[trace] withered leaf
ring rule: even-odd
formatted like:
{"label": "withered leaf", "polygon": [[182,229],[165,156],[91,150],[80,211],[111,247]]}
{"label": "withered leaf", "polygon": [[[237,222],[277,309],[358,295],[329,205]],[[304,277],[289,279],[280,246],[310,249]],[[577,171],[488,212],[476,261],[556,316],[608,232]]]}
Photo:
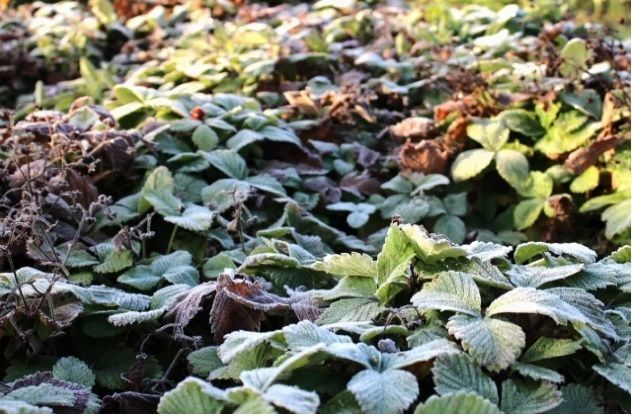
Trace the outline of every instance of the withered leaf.
{"label": "withered leaf", "polygon": [[434,173],[444,173],[447,169],[449,153],[442,145],[439,141],[431,140],[424,140],[414,145],[409,139],[399,152],[399,164],[402,169],[420,172],[427,174]]}
{"label": "withered leaf", "polygon": [[340,182],[340,188],[361,198],[364,195],[369,195],[380,192],[380,182],[374,178],[365,170],[363,173],[351,172],[345,175]]}
{"label": "withered leaf", "polygon": [[280,312],[289,309],[289,304],[287,299],[265,291],[261,283],[244,278],[232,278],[226,274],[220,274],[217,283],[217,292],[210,313],[211,331],[216,342],[221,343],[225,335],[236,330],[258,331],[266,313],[272,311]]}
{"label": "withered leaf", "polygon": [[165,317],[168,318],[172,318],[181,330],[182,329],[187,326],[192,319],[202,310],[202,305],[203,301],[211,296],[216,290],[217,282],[207,282],[196,286],[185,292],[177,296],[167,313]]}
{"label": "withered leaf", "polygon": [[390,127],[390,133],[395,139],[404,140],[409,138],[417,140],[427,139],[433,136],[435,126],[433,120],[423,117],[410,117]]}
{"label": "withered leaf", "polygon": [[136,414],[145,413],[155,413],[158,403],[160,399],[160,395],[159,395],[127,391],[104,396],[100,412],[100,413],[109,414],[123,414],[132,413]]}

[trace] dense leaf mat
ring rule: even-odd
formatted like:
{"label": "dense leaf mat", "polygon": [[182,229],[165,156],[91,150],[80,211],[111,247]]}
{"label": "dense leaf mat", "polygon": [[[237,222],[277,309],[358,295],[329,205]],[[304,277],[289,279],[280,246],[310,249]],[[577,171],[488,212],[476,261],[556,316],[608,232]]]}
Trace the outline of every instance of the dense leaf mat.
{"label": "dense leaf mat", "polygon": [[419,2],[334,1],[271,5],[243,1],[165,0],[157,6],[127,0],[47,3],[0,2],[0,106],[0,216],[0,413],[439,413],[630,413],[630,42],[618,40],[612,27],[568,20],[568,6],[545,2],[494,9]]}

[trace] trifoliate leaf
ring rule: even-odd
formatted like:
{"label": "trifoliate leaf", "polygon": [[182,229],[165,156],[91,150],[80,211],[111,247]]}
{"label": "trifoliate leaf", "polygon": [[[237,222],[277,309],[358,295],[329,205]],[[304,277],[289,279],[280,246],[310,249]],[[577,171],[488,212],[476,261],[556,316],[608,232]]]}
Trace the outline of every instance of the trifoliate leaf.
{"label": "trifoliate leaf", "polygon": [[548,382],[543,382],[539,384],[523,382],[511,379],[503,381],[502,389],[501,410],[506,413],[518,413],[522,414],[533,413],[540,413],[545,412],[555,407],[561,403],[562,399],[561,394],[554,385]]}
{"label": "trifoliate leaf", "polygon": [[364,413],[389,413],[393,414],[402,413],[417,398],[419,391],[417,380],[411,373],[401,370],[394,370],[390,369],[382,372],[371,370],[364,370],[358,373],[349,381],[347,386],[348,390],[354,394],[361,408]]}
{"label": "trifoliate leaf", "polygon": [[162,396],[158,405],[157,412],[163,414],[216,414],[221,412],[224,407],[226,400],[226,396],[224,392],[205,381],[194,377],[188,377],[177,385],[175,389],[167,392]]}
{"label": "trifoliate leaf", "polygon": [[443,356],[436,359],[432,368],[433,380],[435,384],[435,391],[440,395],[444,395],[460,391],[474,392],[479,395],[489,400],[495,405],[499,402],[498,391],[495,383],[489,376],[485,375],[478,365],[473,362],[468,355],[456,354],[458,355]]}
{"label": "trifoliate leaf", "polygon": [[433,395],[415,409],[415,414],[497,414],[502,413],[496,405],[485,398],[473,392],[461,391],[438,396]]}
{"label": "trifoliate leaf", "polygon": [[86,363],[73,356],[61,357],[53,367],[52,372],[54,378],[78,384],[91,388],[95,382],[95,375]]}
{"label": "trifoliate leaf", "polygon": [[466,351],[480,364],[489,370],[497,372],[506,368],[515,362],[525,344],[525,334],[519,326],[506,321],[488,318],[479,318],[462,315],[454,315],[447,324],[448,332],[459,340]]}
{"label": "trifoliate leaf", "polygon": [[480,315],[481,301],[480,294],[475,282],[469,274],[456,272],[445,272],[439,274],[437,278],[424,286],[421,291],[415,294],[411,299],[413,305],[422,309],[437,309],[443,311],[451,311],[463,313],[476,316]]}

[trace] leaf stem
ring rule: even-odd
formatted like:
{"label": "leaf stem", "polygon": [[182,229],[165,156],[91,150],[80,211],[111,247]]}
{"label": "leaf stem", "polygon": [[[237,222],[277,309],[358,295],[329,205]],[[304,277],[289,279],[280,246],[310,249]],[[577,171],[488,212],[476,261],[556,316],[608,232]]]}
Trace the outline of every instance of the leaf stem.
{"label": "leaf stem", "polygon": [[178,229],[178,225],[174,225],[168,244],[166,253],[168,254],[172,251],[171,250],[176,233]]}

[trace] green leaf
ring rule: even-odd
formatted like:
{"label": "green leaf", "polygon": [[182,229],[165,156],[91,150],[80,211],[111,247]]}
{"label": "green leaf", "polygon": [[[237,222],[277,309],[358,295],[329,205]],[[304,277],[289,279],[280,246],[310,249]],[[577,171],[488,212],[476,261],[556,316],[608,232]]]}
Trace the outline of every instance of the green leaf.
{"label": "green leaf", "polygon": [[480,119],[469,124],[467,128],[467,136],[481,144],[486,150],[493,151],[499,151],[508,140],[510,131],[505,126],[502,119]]}
{"label": "green leaf", "polygon": [[228,363],[240,353],[251,349],[270,340],[271,339],[280,332],[276,331],[262,332],[242,331],[233,332],[227,335],[223,343],[219,348],[218,353],[221,359],[224,363]]}
{"label": "green leaf", "polygon": [[398,293],[407,286],[407,276],[411,260],[415,255],[414,248],[410,245],[409,240],[406,235],[398,225],[393,224],[389,229],[382,250],[377,257],[377,275],[378,289],[376,295],[382,304],[386,304]]}
{"label": "green leaf", "polygon": [[201,195],[203,202],[219,213],[222,213],[231,207],[244,202],[249,198],[251,185],[243,181],[234,179],[220,179],[202,190]]}
{"label": "green leaf", "polygon": [[583,245],[575,243],[570,243],[556,244],[541,242],[529,242],[517,246],[514,253],[514,258],[517,263],[522,264],[532,259],[536,256],[549,252],[558,256],[569,257],[576,260],[581,263],[590,264],[595,262],[597,257],[596,252]]}
{"label": "green leaf", "polygon": [[192,372],[197,376],[206,377],[213,371],[224,366],[224,365],[217,353],[217,347],[208,346],[194,351],[187,356],[187,360],[192,368]]}
{"label": "green leaf", "polygon": [[269,125],[266,126],[258,132],[260,134],[266,139],[273,141],[284,142],[291,143],[300,147],[302,146],[299,138],[295,135],[293,131],[283,129],[279,127]]}
{"label": "green leaf", "polygon": [[435,391],[440,395],[444,395],[460,391],[474,392],[495,404],[499,402],[497,387],[493,380],[482,372],[479,366],[471,360],[469,356],[461,354],[456,355],[444,356],[437,358],[432,369],[433,379],[435,386]]}
{"label": "green leaf", "polygon": [[602,101],[600,95],[595,90],[589,89],[585,89],[579,93],[568,91],[564,91],[560,96],[563,102],[596,120],[600,119],[602,115]]}
{"label": "green leaf", "polygon": [[[611,361],[606,364],[597,364],[593,365],[593,370],[614,385],[630,394],[631,392],[631,370],[629,360],[628,361],[628,365]],[[629,353],[629,345],[627,349]]]}
{"label": "green leaf", "polygon": [[460,392],[446,394],[439,397],[434,395],[429,398],[422,404],[418,405],[415,410],[415,414],[498,414],[502,413],[496,405],[483,397],[473,392],[460,391]]}
{"label": "green leaf", "polygon": [[232,150],[237,151],[246,146],[252,143],[260,141],[264,139],[264,137],[261,133],[248,129],[242,129],[227,140],[226,146]]}
{"label": "green leaf", "polygon": [[523,135],[535,138],[541,137],[546,133],[538,121],[535,114],[532,112],[527,111],[523,109],[510,109],[502,112],[498,116],[502,118],[504,124],[510,129]]}
{"label": "green leaf", "polygon": [[0,413],[7,414],[51,414],[54,412],[51,408],[44,406],[39,406],[33,405],[25,401],[9,399],[5,398],[0,398]]}
{"label": "green leaf", "polygon": [[242,180],[246,178],[248,174],[248,169],[245,160],[236,152],[232,150],[214,150],[216,151],[208,152],[203,154],[211,165],[225,174],[232,178]]}
{"label": "green leaf", "polygon": [[499,314],[514,313],[518,313],[541,314],[549,317],[559,324],[566,325],[568,321],[586,323],[587,319],[579,310],[564,301],[555,294],[548,291],[531,288],[516,288],[502,295],[493,301],[487,309],[486,314],[488,317]]}
{"label": "green leaf", "polygon": [[175,389],[167,392],[161,397],[157,408],[157,412],[163,414],[216,414],[221,412],[224,406],[226,400],[226,396],[224,392],[205,381],[195,377],[187,377],[177,385]]}
{"label": "green leaf", "polygon": [[181,214],[175,215],[165,216],[165,221],[176,225],[186,230],[199,232],[208,230],[211,226],[214,218],[213,212],[206,207],[193,204],[189,204]]}
{"label": "green leaf", "polygon": [[560,54],[560,56],[563,61],[559,69],[561,75],[565,77],[574,78],[580,77],[587,68],[587,62],[591,56],[591,52],[588,48],[585,40],[578,38],[573,38],[566,43]]}
{"label": "green leaf", "polygon": [[460,257],[466,255],[465,251],[457,246],[455,246],[443,237],[432,234],[428,234],[423,228],[418,225],[403,224],[399,226],[409,240],[419,260],[429,264],[437,263],[448,258]]}
{"label": "green leaf", "polygon": [[328,345],[335,343],[353,342],[350,337],[342,335],[337,335],[333,332],[318,326],[309,321],[302,321],[296,324],[289,325],[283,328],[283,334],[289,348],[295,351],[321,343]]}
{"label": "green leaf", "polygon": [[482,149],[475,149],[462,152],[459,154],[453,163],[451,169],[451,174],[454,181],[458,182],[470,179],[476,176],[489,166],[495,155],[493,151]]}
{"label": "green leaf", "polygon": [[227,399],[234,404],[239,406],[231,413],[236,414],[272,414],[276,413],[275,409],[268,401],[263,398],[261,393],[251,388],[243,387],[237,387],[226,390]]}
{"label": "green leaf", "polygon": [[573,383],[562,387],[561,389],[563,400],[558,406],[548,411],[550,414],[600,414],[604,413],[604,408],[598,405],[601,403],[595,392],[588,387]]}
{"label": "green leaf", "polygon": [[544,367],[532,364],[518,362],[513,365],[512,369],[521,375],[532,379],[537,381],[542,380],[548,381],[554,383],[562,383],[565,377],[555,371]]}
{"label": "green leaf", "polygon": [[512,283],[517,287],[530,287],[537,288],[548,283],[566,278],[582,271],[584,264],[570,264],[554,267],[545,267],[537,266],[529,267],[517,265],[512,267],[508,272]]}
{"label": "green leaf", "polygon": [[323,405],[318,412],[322,414],[359,414],[362,412],[353,394],[347,390],[340,392]]}
{"label": "green leaf", "polygon": [[447,211],[450,215],[463,216],[467,214],[468,209],[467,196],[466,191],[461,193],[454,193],[447,196],[443,199],[443,203]]}
{"label": "green leaf", "polygon": [[544,207],[545,201],[544,199],[537,197],[521,201],[515,208],[513,214],[514,226],[519,230],[526,229],[535,223],[539,217]]}
{"label": "green leaf", "polygon": [[315,322],[320,325],[333,324],[339,322],[370,321],[383,311],[376,300],[368,298],[345,298],[334,302],[328,307],[323,312]]}
{"label": "green leaf", "polygon": [[277,406],[297,414],[314,414],[318,408],[320,401],[319,397],[317,393],[308,391],[295,387],[282,384],[274,384],[267,389],[263,395],[265,400]]}
{"label": "green leaf", "polygon": [[521,153],[517,151],[504,149],[497,152],[496,157],[496,168],[500,176],[515,189],[519,190],[523,188],[529,180],[529,164],[526,157]]}
{"label": "green leaf", "polygon": [[599,182],[599,170],[596,166],[592,166],[587,169],[580,175],[573,180],[570,185],[570,190],[574,193],[584,193],[588,191],[592,190],[598,186]]}
{"label": "green leaf", "polygon": [[95,375],[86,363],[73,356],[61,357],[53,367],[52,372],[55,378],[78,384],[90,388],[94,386],[95,382]]}
{"label": "green leaf", "polygon": [[158,213],[164,216],[174,215],[178,215],[182,207],[182,202],[173,195],[174,185],[173,179],[169,171],[166,167],[161,166],[152,171],[146,180],[141,191],[142,200],[140,200],[138,210],[142,213],[146,212],[151,205]]}
{"label": "green leaf", "polygon": [[330,255],[325,256],[323,260],[313,263],[312,268],[319,271],[323,271],[337,277],[364,277],[374,279],[377,274],[377,264],[369,255],[353,252],[351,253],[346,253]]}
{"label": "green leaf", "polygon": [[463,242],[466,236],[466,227],[464,222],[458,217],[453,215],[445,214],[438,218],[433,228],[434,232],[444,235],[453,242],[459,244]]}
{"label": "green leaf", "polygon": [[95,252],[99,261],[99,264],[93,266],[93,270],[98,273],[115,273],[125,269],[133,264],[133,258],[130,250],[123,248],[118,251],[112,243],[102,243],[91,248],[91,250]]}
{"label": "green leaf", "polygon": [[417,398],[419,391],[417,380],[414,375],[408,372],[400,370],[386,370],[382,372],[371,370],[363,370],[355,375],[348,383],[347,389],[354,394],[361,408],[364,413],[384,414],[388,413],[395,414],[402,413]]}
{"label": "green leaf", "polygon": [[117,327],[127,326],[144,322],[158,319],[166,312],[166,308],[160,308],[147,311],[137,312],[139,311],[131,311],[118,313],[108,316],[108,322]]}
{"label": "green leaf", "polygon": [[137,266],[120,276],[117,281],[134,287],[140,290],[147,290],[156,286],[162,278],[172,284],[185,284],[192,286],[199,284],[199,274],[196,268],[192,267],[192,257],[190,253],[186,251],[177,251],[171,254],[157,257],[149,266]]}
{"label": "green leaf", "polygon": [[521,362],[534,362],[546,359],[566,356],[574,353],[582,348],[581,342],[569,339],[558,339],[545,337],[541,337],[525,351],[521,358]]}
{"label": "green leaf", "polygon": [[232,258],[224,252],[216,255],[207,259],[203,265],[202,268],[203,275],[208,278],[216,278],[226,269],[235,269],[236,265]]}
{"label": "green leaf", "polygon": [[489,318],[480,318],[463,315],[455,315],[448,321],[447,326],[449,333],[459,340],[466,351],[480,364],[491,371],[497,372],[506,368],[515,362],[525,344],[525,334],[519,326],[506,321]]}
{"label": "green leaf", "polygon": [[555,407],[561,403],[561,394],[552,383],[543,382],[538,385],[510,379],[503,382],[502,389],[501,410],[506,413],[523,414],[532,414],[545,412]]}
{"label": "green leaf", "polygon": [[194,131],[192,136],[192,140],[199,150],[206,151],[210,151],[217,147],[219,139],[216,133],[210,128],[207,125],[201,124]]}
{"label": "green leaf", "polygon": [[618,203],[605,210],[602,214],[601,219],[606,222],[606,230],[605,232],[606,238],[611,239],[616,235],[625,231],[631,227],[631,219],[632,203],[629,198],[628,200]]}
{"label": "green leaf", "polygon": [[432,309],[437,309],[443,311],[451,311],[463,313],[475,316],[480,316],[481,300],[479,290],[470,274],[455,272],[444,272],[439,274],[436,278],[429,283],[425,284],[421,291],[415,294],[411,299],[413,305],[423,310]]}

